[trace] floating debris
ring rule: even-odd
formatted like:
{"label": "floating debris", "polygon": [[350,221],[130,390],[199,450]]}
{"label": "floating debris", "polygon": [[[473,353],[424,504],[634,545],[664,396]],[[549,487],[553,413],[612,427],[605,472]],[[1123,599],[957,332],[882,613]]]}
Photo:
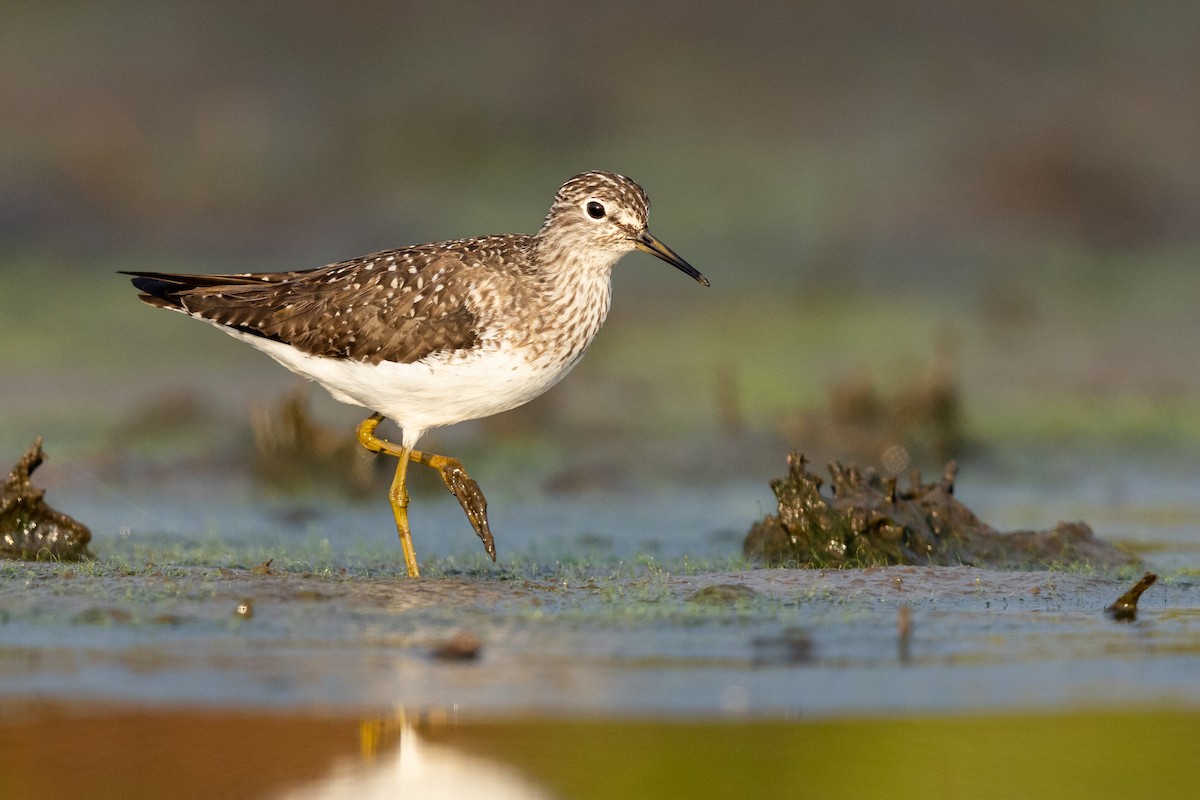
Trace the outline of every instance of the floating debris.
{"label": "floating debris", "polygon": [[446,640],[437,644],[431,649],[430,654],[435,659],[450,661],[468,661],[477,659],[481,653],[482,643],[479,637],[475,634],[467,632],[461,632]]}
{"label": "floating debris", "polygon": [[236,617],[244,619],[249,619],[254,617],[254,605],[252,599],[243,599],[236,607],[234,612]]}
{"label": "floating debris", "polygon": [[81,611],[72,618],[76,624],[101,625],[109,625],[130,623],[133,619],[132,613],[126,609],[107,606],[92,606]]}
{"label": "floating debris", "polygon": [[896,621],[898,658],[901,663],[909,663],[911,659],[911,641],[914,625],[911,607],[903,605],[898,608]]}
{"label": "floating debris", "polygon": [[44,490],[33,485],[30,476],[43,462],[42,438],[38,437],[33,444],[17,463],[0,488],[0,557],[33,561],[40,560],[61,560],[70,561],[92,558],[86,546],[91,538],[90,530],[84,525],[47,505],[44,500]]}
{"label": "floating debris", "polygon": [[964,565],[1000,569],[1043,569],[1051,566],[1086,565],[1098,568],[1130,567],[1139,563],[1134,556],[1096,537],[1084,522],[1059,523],[1053,530],[1002,532],[990,527],[953,496],[957,464],[949,462],[940,481],[922,484],[919,473],[911,475],[911,489],[900,490],[894,478],[884,479],[873,470],[830,463],[830,497],[821,494],[823,480],[807,471],[804,456],[794,453],[788,457],[788,475],[770,482],[778,501],[778,515],[769,515],[752,526],[743,545],[746,557],[772,565],[803,567],[858,567],[880,565]]}
{"label": "floating debris", "polygon": [[1137,604],[1140,597],[1157,579],[1157,575],[1147,571],[1133,587],[1119,597],[1113,604],[1106,608],[1105,612],[1118,621],[1135,621],[1137,613]]}
{"label": "floating debris", "polygon": [[273,489],[294,494],[303,494],[318,490],[332,490],[353,497],[365,496],[376,486],[374,463],[347,431],[335,431],[317,421],[309,409],[309,397],[305,386],[284,394],[275,404],[260,406],[253,411],[252,424],[255,447],[254,469],[259,482]]}
{"label": "floating debris", "polygon": [[814,657],[814,648],[811,636],[806,630],[790,626],[779,635],[759,637],[752,640],[753,664],[757,666],[790,666],[811,663]]}

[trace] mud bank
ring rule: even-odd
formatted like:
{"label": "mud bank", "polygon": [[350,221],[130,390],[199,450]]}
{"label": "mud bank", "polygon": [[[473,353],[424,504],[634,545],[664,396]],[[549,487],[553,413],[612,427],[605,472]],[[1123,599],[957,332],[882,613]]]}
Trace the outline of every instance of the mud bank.
{"label": "mud bank", "polygon": [[1030,569],[1086,566],[1107,571],[1138,566],[1136,557],[1096,537],[1089,526],[1081,522],[1061,522],[1051,530],[1000,532],[981,520],[973,511],[954,497],[956,462],[949,462],[940,481],[925,484],[915,472],[909,489],[899,489],[896,478],[884,478],[872,470],[830,463],[829,496],[821,493],[824,480],[808,471],[806,458],[794,453],[788,457],[788,475],[770,482],[778,501],[777,513],[755,523],[744,541],[744,553],[749,559],[771,565],[805,567],[907,565],[966,565],[994,569]]}

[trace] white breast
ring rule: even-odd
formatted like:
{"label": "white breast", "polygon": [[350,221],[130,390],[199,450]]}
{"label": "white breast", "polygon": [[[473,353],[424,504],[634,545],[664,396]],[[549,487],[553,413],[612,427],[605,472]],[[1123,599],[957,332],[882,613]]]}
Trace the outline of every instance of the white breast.
{"label": "white breast", "polygon": [[406,440],[428,429],[492,415],[520,406],[543,393],[568,373],[574,364],[536,366],[521,356],[505,350],[489,350],[447,358],[431,359],[409,364],[386,362],[375,364],[308,355],[275,341],[234,331],[229,332],[263,351],[289,369],[322,385],[338,400],[376,411],[398,423],[405,432]]}

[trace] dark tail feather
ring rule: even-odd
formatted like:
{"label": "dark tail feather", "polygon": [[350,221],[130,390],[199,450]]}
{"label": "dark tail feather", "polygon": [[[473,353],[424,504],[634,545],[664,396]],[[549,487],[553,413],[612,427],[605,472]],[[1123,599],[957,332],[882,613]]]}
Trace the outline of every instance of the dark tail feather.
{"label": "dark tail feather", "polygon": [[186,284],[171,280],[169,276],[149,274],[141,274],[132,276],[132,285],[141,292],[140,299],[148,302],[155,300],[168,304],[178,306],[177,292],[189,288]]}
{"label": "dark tail feather", "polygon": [[196,289],[223,286],[233,286],[262,283],[272,277],[254,274],[234,275],[211,275],[203,274],[195,275],[131,271],[120,271],[119,274],[131,276],[133,286],[141,292],[139,299],[157,307],[184,308],[179,294]]}
{"label": "dark tail feather", "polygon": [[183,308],[178,293],[194,288],[194,284],[189,283],[186,276],[147,272],[120,272],[132,277],[132,285],[140,291],[139,299],[153,306],[171,308]]}

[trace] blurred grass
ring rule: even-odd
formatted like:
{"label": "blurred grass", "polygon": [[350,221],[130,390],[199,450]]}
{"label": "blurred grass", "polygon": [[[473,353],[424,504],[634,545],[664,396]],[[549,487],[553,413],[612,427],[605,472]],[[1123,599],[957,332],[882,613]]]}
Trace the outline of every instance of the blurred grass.
{"label": "blurred grass", "polygon": [[[615,307],[610,321],[580,368],[538,405],[496,421],[502,430],[535,435],[552,408],[554,424],[564,429],[683,439],[719,434],[723,403],[735,403],[749,430],[781,430],[797,412],[825,407],[832,384],[863,373],[886,391],[910,383],[937,366],[956,376],[964,401],[968,438],[984,443],[1084,440],[1155,447],[1179,447],[1200,441],[1200,374],[1191,365],[1200,330],[1192,313],[1192,300],[1200,290],[1200,277],[1171,263],[1149,266],[1136,260],[1108,266],[1112,278],[1078,282],[1067,271],[1012,286],[1016,299],[905,290],[840,293],[835,286],[817,286],[809,293],[728,292],[719,283],[708,291],[678,280],[662,302],[635,295],[648,266],[635,255],[618,268]],[[23,447],[36,435],[48,435],[51,451],[94,449],[153,409],[155,398],[185,396],[229,419],[248,419],[251,407],[280,395],[299,380],[255,351],[195,321],[143,307],[125,278],[113,272],[139,264],[115,263],[113,271],[56,273],[52,264],[25,262],[10,264],[0,275],[0,340],[5,341],[5,416],[0,422],[0,443],[11,449]],[[317,414],[349,426],[357,413],[331,402],[317,389]],[[1123,271],[1152,272],[1155,290],[1124,291]],[[656,314],[658,302],[668,303],[677,313]],[[1068,307],[1053,300],[1068,290],[1073,298]]]}
{"label": "blurred grass", "polygon": [[0,177],[0,328],[4,371],[0,446],[19,449],[39,431],[57,448],[96,448],[148,398],[183,391],[237,415],[293,385],[289,375],[229,338],[139,306],[116,268],[222,272],[305,268],[389,246],[490,232],[535,230],[556,185],[583,168],[615,168],[641,181],[654,199],[652,229],[714,281],[705,292],[638,255],[618,268],[613,319],[573,377],[508,425],[517,432],[547,418],[581,429],[690,437],[722,426],[721,404],[736,401],[748,428],[775,430],[794,412],[823,404],[831,383],[865,373],[887,390],[939,361],[959,375],[969,435],[986,441],[1093,439],[1182,447],[1200,440],[1200,377],[1194,367],[1200,246],[1200,119],[1191,110],[1200,87],[1200,16],[1186,4],[1160,3],[1140,10],[1106,0],[1080,16],[1067,2],[1020,2],[987,6],[869,0],[754,3],[753,8],[617,3],[566,12],[547,0],[527,0],[501,8],[367,4],[330,13],[282,1],[156,4],[123,0],[98,11],[20,1],[6,6],[0,31],[0,108],[7,109]]}

